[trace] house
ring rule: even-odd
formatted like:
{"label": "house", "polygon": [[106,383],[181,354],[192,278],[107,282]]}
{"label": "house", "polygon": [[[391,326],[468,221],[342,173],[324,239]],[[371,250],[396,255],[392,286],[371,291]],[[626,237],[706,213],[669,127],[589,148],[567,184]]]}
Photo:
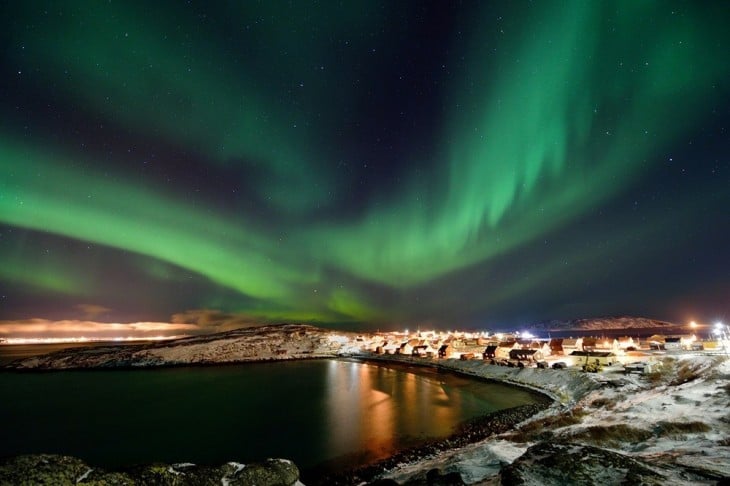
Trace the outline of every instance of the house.
{"label": "house", "polygon": [[518,338],[517,343],[518,344],[520,349],[534,349],[535,347],[539,347],[539,342],[531,339],[519,339]]}
{"label": "house", "polygon": [[582,350],[582,344],[583,338],[572,339],[574,338],[570,338],[568,339],[564,339],[562,345],[564,354],[569,354],[573,351]]}
{"label": "house", "polygon": [[549,344],[546,342],[534,339],[521,339],[517,341],[520,349],[526,349],[539,350],[543,356],[551,355],[551,350]]}
{"label": "house", "polygon": [[689,350],[702,350],[703,348],[702,343],[698,341],[695,335],[682,335],[681,338],[681,345],[682,349]]}
{"label": "house", "polygon": [[412,354],[413,356],[424,357],[433,357],[435,353],[433,348],[432,348],[427,344],[420,344],[413,347]]}
{"label": "house", "polygon": [[496,355],[497,345],[490,345],[488,346],[487,346],[483,354],[483,359],[495,359]]}
{"label": "house", "polygon": [[582,340],[582,345],[581,350],[584,351],[594,351],[596,348],[598,339],[594,337],[584,337]]}
{"label": "house", "polygon": [[544,341],[539,343],[540,344],[539,348],[534,348],[541,352],[543,356],[549,356],[552,354],[552,350],[549,343]]}
{"label": "house", "polygon": [[618,346],[621,349],[625,351],[633,351],[639,348],[639,344],[634,341],[632,337],[624,337],[617,340]]}
{"label": "house", "polygon": [[564,355],[563,342],[564,340],[561,338],[554,338],[549,340],[550,355]]}
{"label": "house", "polygon": [[383,350],[383,354],[396,354],[397,350],[401,347],[395,343],[389,342],[381,349]]}
{"label": "house", "polygon": [[500,342],[497,346],[495,353],[495,358],[500,359],[509,359],[509,352],[513,349],[517,348],[519,346],[516,341],[508,341],[504,342]]}
{"label": "house", "polygon": [[617,359],[616,354],[610,351],[573,351],[570,355],[576,360],[576,364],[580,364],[597,363],[603,366],[610,366],[617,363]]}
{"label": "house", "polygon": [[438,357],[446,359],[450,358],[453,351],[453,349],[450,344],[442,344],[438,349]]}
{"label": "house", "polygon": [[405,342],[401,344],[399,349],[398,354],[409,355],[411,355],[414,347],[418,345],[419,345],[419,340],[415,339],[411,339],[411,340]]}
{"label": "house", "polygon": [[651,345],[652,344],[664,344],[665,340],[665,336],[663,335],[659,335],[655,334],[645,340]]}
{"label": "house", "polygon": [[666,350],[680,350],[682,345],[681,338],[679,337],[667,337],[666,336],[664,345]]}
{"label": "house", "polygon": [[544,357],[541,350],[535,349],[512,349],[509,353],[509,358],[513,360],[524,361],[535,361],[542,360]]}

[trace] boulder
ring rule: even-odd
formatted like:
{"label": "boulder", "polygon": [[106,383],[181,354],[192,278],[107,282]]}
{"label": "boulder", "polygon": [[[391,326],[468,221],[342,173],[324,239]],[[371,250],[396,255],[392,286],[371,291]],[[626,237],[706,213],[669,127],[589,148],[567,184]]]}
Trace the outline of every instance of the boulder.
{"label": "boulder", "polygon": [[242,464],[231,462],[218,466],[199,466],[192,464],[176,464],[172,465],[160,463],[138,466],[122,471],[108,471],[90,466],[80,459],[68,456],[39,454],[10,457],[0,460],[0,485],[22,486],[27,485],[39,485],[60,486],[82,484],[129,486],[142,485],[175,486],[210,486],[214,485],[265,486],[292,486],[299,481],[299,470],[292,462],[284,459],[269,459],[262,463]]}
{"label": "boulder", "polygon": [[527,485],[562,486],[566,484],[629,484],[658,485],[666,483],[667,478],[652,467],[634,458],[615,452],[591,446],[574,444],[558,444],[547,442],[541,442],[531,447],[511,464],[500,471],[501,485]]}

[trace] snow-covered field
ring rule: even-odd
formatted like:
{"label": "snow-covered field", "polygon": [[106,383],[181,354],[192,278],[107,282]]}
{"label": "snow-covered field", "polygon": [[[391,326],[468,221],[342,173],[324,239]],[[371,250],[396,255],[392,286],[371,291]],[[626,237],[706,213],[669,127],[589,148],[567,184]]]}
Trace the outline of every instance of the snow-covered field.
{"label": "snow-covered field", "polygon": [[[520,425],[517,431],[504,434],[413,464],[407,464],[387,472],[383,477],[403,483],[424,479],[427,471],[435,468],[444,473],[457,472],[466,484],[503,484],[499,471],[522,456],[530,447],[540,443],[565,443],[596,447],[606,451],[619,453],[655,474],[660,484],[710,484],[726,481],[730,476],[730,359],[722,356],[681,355],[664,360],[662,370],[650,375],[628,374],[614,371],[596,374],[567,370],[555,371],[531,369],[517,370],[471,362],[453,361],[453,369],[496,379],[495,374],[511,374],[507,382],[545,389],[559,399],[554,406]],[[557,471],[568,484],[592,484],[581,479],[580,463],[573,470]],[[612,472],[610,466],[602,469],[609,484],[627,481],[625,469],[617,466]],[[537,484],[551,484],[550,478],[543,476]]]}

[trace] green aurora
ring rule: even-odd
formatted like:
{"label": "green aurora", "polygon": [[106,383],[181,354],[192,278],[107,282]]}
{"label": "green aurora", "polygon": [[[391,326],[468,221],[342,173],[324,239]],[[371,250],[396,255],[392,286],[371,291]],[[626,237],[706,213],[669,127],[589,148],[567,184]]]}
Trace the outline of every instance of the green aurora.
{"label": "green aurora", "polygon": [[[698,132],[715,130],[707,118],[728,120],[728,11],[722,4],[629,2],[547,2],[461,8],[432,6],[428,22],[413,4],[354,3],[324,9],[306,5],[218,6],[207,15],[170,4],[74,2],[46,9],[39,3],[5,5],[6,76],[13,76],[0,125],[0,274],[5,318],[30,311],[20,303],[35,297],[41,314],[47,298],[49,314],[85,301],[106,305],[124,316],[123,304],[157,316],[192,308],[218,308],[272,320],[289,319],[329,323],[466,322],[470,325],[527,319],[582,316],[569,313],[644,312],[677,319],[677,307],[660,314],[660,301],[692,297],[697,291],[667,284],[665,268],[681,254],[701,254],[699,264],[686,264],[689,276],[715,286],[709,295],[724,293],[721,245],[727,243],[728,164],[726,130],[724,150],[686,147]],[[128,302],[118,296],[142,280],[145,290],[185,285],[180,274],[194,281],[194,300]],[[682,196],[666,193],[683,181],[666,165],[674,152],[702,174],[690,180]],[[630,299],[648,280],[631,277],[643,261],[655,293]],[[444,16],[435,40],[417,42],[413,39]],[[67,249],[94,244],[94,262]],[[112,282],[104,275],[106,265],[129,267]],[[650,243],[682,231],[659,251]],[[621,295],[616,283],[633,280]],[[710,227],[716,234],[694,238]]]}

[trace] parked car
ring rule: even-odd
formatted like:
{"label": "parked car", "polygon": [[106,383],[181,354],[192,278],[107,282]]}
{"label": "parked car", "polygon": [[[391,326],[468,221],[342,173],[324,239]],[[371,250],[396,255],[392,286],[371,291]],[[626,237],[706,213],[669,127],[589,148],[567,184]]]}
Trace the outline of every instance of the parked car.
{"label": "parked car", "polygon": [[549,368],[549,364],[545,361],[538,361],[536,364],[537,368],[541,369],[545,369]]}
{"label": "parked car", "polygon": [[563,369],[567,368],[567,363],[560,361],[552,364],[552,368],[555,369]]}

